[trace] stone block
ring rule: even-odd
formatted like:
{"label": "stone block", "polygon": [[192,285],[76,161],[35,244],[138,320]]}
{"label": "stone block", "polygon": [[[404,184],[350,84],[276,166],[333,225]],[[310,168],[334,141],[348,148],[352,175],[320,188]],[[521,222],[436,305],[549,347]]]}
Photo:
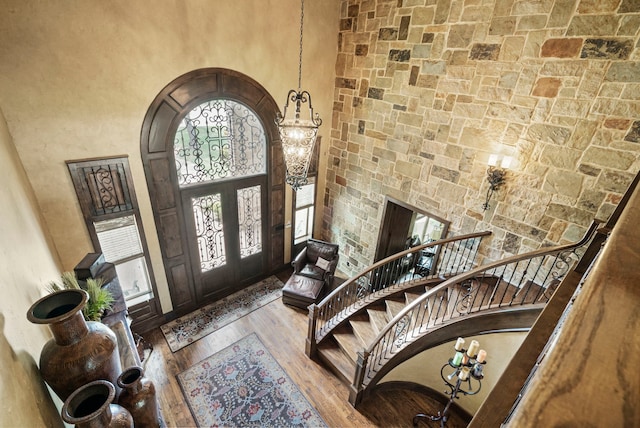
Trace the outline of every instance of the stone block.
{"label": "stone block", "polygon": [[[606,128],[620,130],[625,130],[629,129],[629,125],[631,124],[631,120],[630,119],[620,118],[607,118],[604,123],[604,127]],[[640,125],[639,123],[639,127],[640,129]]]}
{"label": "stone block", "polygon": [[424,43],[433,43],[435,34],[433,33],[423,33],[422,36],[421,42]]}
{"label": "stone block", "polygon": [[412,50],[411,57],[416,58],[429,58],[431,54],[431,45],[429,44],[417,44],[413,46]]}
{"label": "stone block", "polygon": [[402,50],[400,49],[390,49],[388,57],[389,61],[391,61],[406,62],[410,60],[411,56],[411,50],[407,49]]}
{"label": "stone block", "polygon": [[552,145],[546,145],[541,152],[539,160],[543,165],[548,165],[557,168],[568,170],[574,170],[582,155],[582,152],[574,149]]}
{"label": "stone block", "polygon": [[431,170],[431,175],[450,182],[454,183],[458,183],[460,178],[460,172],[458,171],[442,167],[434,164]]}
{"label": "stone block", "polygon": [[371,98],[375,99],[382,100],[384,96],[384,89],[370,87],[368,91],[368,97]]}
{"label": "stone block", "polygon": [[591,212],[574,207],[551,202],[546,214],[554,218],[563,220],[583,226],[588,226],[591,222],[593,218],[593,213]]}
{"label": "stone block", "polygon": [[640,15],[627,15],[622,18],[622,21],[617,35],[620,36],[632,36],[632,37],[636,35],[640,26]]}
{"label": "stone block", "polygon": [[625,192],[632,181],[634,177],[634,174],[621,171],[616,171],[604,170],[596,183],[597,187],[605,191],[620,193],[621,194]]}
{"label": "stone block", "polygon": [[510,35],[514,34],[516,26],[516,18],[511,16],[505,17],[494,17],[491,21],[489,29],[489,35]]}
{"label": "stone block", "polygon": [[623,62],[615,62],[611,63],[610,67],[605,77],[606,81],[617,82],[640,82],[640,62],[636,61],[627,61]]}
{"label": "stone block", "polygon": [[368,55],[368,51],[369,45],[365,44],[356,44],[355,49],[355,55],[358,56],[366,56]]}
{"label": "stone block", "polygon": [[567,58],[577,58],[583,43],[583,39],[579,38],[556,38],[554,39],[549,39],[544,42],[541,49],[541,56],[544,57]]}
{"label": "stone block", "polygon": [[472,46],[469,56],[470,60],[485,60],[494,61],[498,60],[500,52],[500,44],[489,44],[477,43]]}
{"label": "stone block", "polygon": [[576,173],[572,173],[565,170],[551,169],[546,176],[542,190],[551,193],[559,195],[567,196],[571,198],[578,198],[582,191],[583,175]]}
{"label": "stone block", "polygon": [[615,12],[621,0],[580,0],[579,5],[577,11],[581,14],[593,14],[609,12]]}
{"label": "stone block", "polygon": [[465,48],[469,46],[472,40],[475,29],[475,25],[469,24],[458,24],[450,26],[447,41],[447,48]]}
{"label": "stone block", "polygon": [[640,121],[634,121],[629,132],[625,135],[624,140],[627,141],[635,143],[640,143]]}
{"label": "stone block", "polygon": [[596,212],[598,208],[603,202],[607,193],[594,189],[584,189],[578,201],[578,207],[589,211]]}
{"label": "stone block", "polygon": [[569,36],[606,36],[615,34],[618,28],[621,15],[611,15],[599,14],[597,15],[574,15],[570,23],[566,33]]}
{"label": "stone block", "polygon": [[563,28],[567,27],[573,13],[573,10],[576,0],[556,0],[555,2],[547,24],[548,28],[554,28],[559,27]]}
{"label": "stone block", "polygon": [[381,40],[397,40],[398,38],[398,29],[396,28],[381,28],[378,33],[378,39]]}
{"label": "stone block", "polygon": [[521,17],[516,28],[516,31],[527,31],[541,29],[545,28],[547,21],[547,15],[530,15]]}
{"label": "stone block", "polygon": [[560,79],[551,77],[544,77],[537,80],[533,90],[533,95],[542,97],[553,98],[557,96],[562,83]]}
{"label": "stone block", "polygon": [[582,162],[588,163],[606,168],[613,168],[625,171],[636,161],[636,155],[632,153],[601,147],[591,146],[584,153],[582,157]]}
{"label": "stone block", "polygon": [[629,39],[586,39],[583,46],[580,56],[581,58],[594,59],[599,59],[622,60],[628,59],[633,49],[633,40]]}
{"label": "stone block", "polygon": [[528,128],[527,137],[530,141],[537,141],[545,143],[551,143],[555,145],[564,146],[568,140],[571,134],[571,130],[567,128],[548,124],[534,123]]}
{"label": "stone block", "polygon": [[629,13],[640,12],[640,2],[637,1],[639,0],[622,0],[622,2],[619,8],[618,9],[618,13]]}

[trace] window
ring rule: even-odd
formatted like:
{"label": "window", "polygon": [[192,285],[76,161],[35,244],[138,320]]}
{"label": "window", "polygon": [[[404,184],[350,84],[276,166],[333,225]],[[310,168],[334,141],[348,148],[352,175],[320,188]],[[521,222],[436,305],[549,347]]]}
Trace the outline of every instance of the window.
{"label": "window", "polygon": [[309,177],[309,183],[303,186],[295,192],[295,210],[294,219],[295,223],[294,234],[294,245],[296,245],[306,241],[311,238],[313,233],[314,213],[315,185],[315,177]]}
{"label": "window", "polygon": [[149,267],[149,261],[137,204],[131,178],[127,157],[115,157],[113,158],[73,161],[67,161],[67,163],[95,251],[102,252],[107,262],[113,263],[128,306],[130,306],[150,300],[154,297],[152,277]]}
{"label": "window", "polygon": [[201,104],[189,112],[179,124],[174,141],[174,152],[180,188],[195,183],[203,183],[230,177],[235,178],[266,173],[266,136],[263,126],[254,112],[241,103],[227,99],[214,99]]}

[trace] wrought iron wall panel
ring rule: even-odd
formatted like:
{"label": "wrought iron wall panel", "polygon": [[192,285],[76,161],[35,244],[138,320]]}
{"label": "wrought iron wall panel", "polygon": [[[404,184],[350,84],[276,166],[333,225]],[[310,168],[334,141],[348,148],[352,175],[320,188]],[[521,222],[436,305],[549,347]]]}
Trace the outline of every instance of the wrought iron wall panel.
{"label": "wrought iron wall panel", "polygon": [[192,198],[192,203],[197,244],[200,260],[201,271],[206,272],[226,264],[225,241],[224,237],[222,211],[221,194],[217,193],[200,197]]}
{"label": "wrought iron wall panel", "polygon": [[239,229],[240,254],[241,258],[256,254],[262,251],[262,224],[261,201],[261,186],[258,185],[237,190],[238,215]]}
{"label": "wrought iron wall panel", "polygon": [[214,99],[199,105],[185,116],[178,127],[174,140],[174,152],[179,185],[182,187],[189,184],[204,183],[226,178],[236,178],[266,173],[266,136],[262,124],[254,112],[241,103],[226,99]]}
{"label": "wrought iron wall panel", "polygon": [[82,179],[81,187],[87,190],[91,198],[87,207],[90,211],[91,216],[96,217],[117,213],[121,213],[133,210],[133,206],[130,192],[126,177],[125,166],[122,161],[110,162],[106,160],[102,163],[83,166],[77,164],[69,166],[77,169],[77,177]]}

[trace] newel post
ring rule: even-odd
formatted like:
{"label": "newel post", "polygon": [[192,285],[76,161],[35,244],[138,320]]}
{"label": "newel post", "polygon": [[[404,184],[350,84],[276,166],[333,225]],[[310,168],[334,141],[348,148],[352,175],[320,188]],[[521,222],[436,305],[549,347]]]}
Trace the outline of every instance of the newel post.
{"label": "newel post", "polygon": [[309,306],[309,313],[308,332],[305,347],[305,354],[310,358],[314,358],[316,354],[317,350],[317,344],[315,335],[317,322],[319,311],[318,307],[315,303]]}
{"label": "newel post", "polygon": [[368,360],[370,353],[366,351],[359,351],[355,370],[354,383],[350,386],[349,399],[350,404],[355,408],[359,405],[362,400],[363,396],[363,386],[364,375],[366,371]]}

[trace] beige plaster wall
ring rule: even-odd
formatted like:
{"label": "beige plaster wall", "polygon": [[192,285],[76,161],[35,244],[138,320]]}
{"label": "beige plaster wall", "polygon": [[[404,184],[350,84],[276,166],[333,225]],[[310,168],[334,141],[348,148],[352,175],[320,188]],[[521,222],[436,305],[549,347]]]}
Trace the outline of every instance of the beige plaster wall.
{"label": "beige plaster wall", "polygon": [[[127,154],[129,158],[163,310],[170,311],[171,305],[140,156],[140,133],[142,121],[149,104],[163,87],[177,77],[192,70],[207,67],[224,67],[244,73],[260,83],[282,104],[288,90],[297,87],[300,2],[296,0],[239,0],[230,2],[203,0],[96,0],[49,2],[30,0],[5,0],[0,6],[0,107],[4,110],[8,126],[65,270],[69,270],[92,249],[64,160]],[[306,0],[305,5],[305,31],[302,86],[313,94],[314,107],[326,121],[320,134],[329,134],[338,28],[338,0]]]}
{"label": "beige plaster wall", "polygon": [[[473,415],[478,409],[499,378],[526,336],[527,332],[513,332],[509,333],[498,333],[464,338],[467,344],[476,339],[480,344],[480,349],[487,350],[487,363],[484,368],[484,377],[480,391],[477,395],[467,396],[459,395],[460,399],[455,402]],[[440,369],[454,354],[454,342],[450,342],[425,351],[400,365],[395,368],[383,378],[381,382],[400,381],[411,382],[427,386],[439,392],[449,391],[440,377]],[[445,371],[447,376],[451,371]],[[477,386],[474,380],[472,385]]]}
{"label": "beige plaster wall", "polygon": [[44,294],[43,286],[60,275],[59,263],[38,208],[35,196],[16,152],[3,115],[0,109],[0,170],[2,174],[2,184],[0,188],[0,289],[0,386],[0,426],[6,427],[17,426],[41,427],[62,425],[58,412],[38,371],[38,363],[41,348],[50,337],[49,330],[45,327],[32,324],[27,321],[26,314],[30,306]]}

